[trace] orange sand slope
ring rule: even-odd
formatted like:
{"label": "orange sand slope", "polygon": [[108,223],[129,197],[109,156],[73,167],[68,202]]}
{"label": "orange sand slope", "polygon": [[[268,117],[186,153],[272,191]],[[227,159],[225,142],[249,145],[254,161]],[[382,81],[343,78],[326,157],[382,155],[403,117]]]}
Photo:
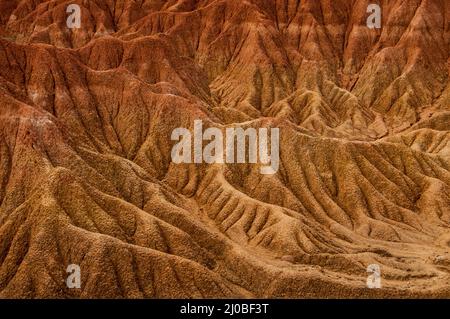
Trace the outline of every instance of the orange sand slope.
{"label": "orange sand slope", "polygon": [[[0,297],[38,298],[55,297],[169,298],[280,297],[450,297],[450,0],[411,0],[371,1],[382,4],[382,27],[371,29],[366,26],[368,0],[89,0],[0,0]],[[171,157],[173,129],[182,127],[189,128],[200,118],[206,128],[280,128],[280,166],[275,175],[261,175],[259,164],[175,164]],[[369,264],[380,265],[382,288],[369,290],[366,284]],[[69,29],[66,22],[70,3],[80,6],[80,28]],[[81,288],[66,286],[68,265],[80,266]]]}

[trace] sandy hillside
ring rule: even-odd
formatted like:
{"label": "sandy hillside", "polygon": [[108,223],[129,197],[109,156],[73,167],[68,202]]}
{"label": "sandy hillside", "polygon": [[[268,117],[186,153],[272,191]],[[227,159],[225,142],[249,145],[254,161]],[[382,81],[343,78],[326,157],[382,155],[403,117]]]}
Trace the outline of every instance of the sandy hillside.
{"label": "sandy hillside", "polygon": [[[0,0],[0,297],[39,298],[166,298],[285,297],[289,298],[328,297],[450,297],[450,0],[147,0]],[[201,120],[205,128],[279,129],[280,168],[272,175],[261,174],[259,164],[207,163],[178,164],[173,161],[171,133],[178,127],[193,129],[195,120]],[[380,4],[383,27],[370,29],[367,25],[369,3]],[[81,28],[68,29],[66,8],[73,3],[81,7]],[[367,289],[368,265],[380,265],[382,288]],[[80,265],[81,289],[67,287],[67,266]]]}

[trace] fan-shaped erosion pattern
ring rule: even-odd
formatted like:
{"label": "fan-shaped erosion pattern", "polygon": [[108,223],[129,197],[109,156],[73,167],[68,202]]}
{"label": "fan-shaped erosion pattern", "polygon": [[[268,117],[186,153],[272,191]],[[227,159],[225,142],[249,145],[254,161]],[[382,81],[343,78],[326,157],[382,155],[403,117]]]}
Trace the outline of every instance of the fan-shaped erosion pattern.
{"label": "fan-shaped erosion pattern", "polygon": [[[353,0],[139,0],[0,0],[0,297],[7,298],[251,298],[450,297],[450,2],[446,0]],[[274,175],[262,175],[258,164],[176,164],[171,158],[173,129],[182,127],[191,128],[195,120],[202,120],[206,128],[279,128],[280,167]],[[379,3],[382,14],[382,28],[369,29],[366,24],[368,4]],[[367,288],[367,266],[375,264],[381,268],[381,289]],[[81,287],[73,290],[66,285],[68,264],[81,267]],[[80,28],[68,29],[66,8],[71,4],[80,6]]]}

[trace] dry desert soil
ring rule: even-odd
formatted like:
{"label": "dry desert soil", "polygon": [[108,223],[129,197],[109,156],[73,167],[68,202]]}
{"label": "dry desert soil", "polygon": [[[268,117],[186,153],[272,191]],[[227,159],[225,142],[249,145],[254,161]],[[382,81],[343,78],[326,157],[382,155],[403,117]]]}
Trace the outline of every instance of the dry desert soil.
{"label": "dry desert soil", "polygon": [[[367,297],[450,298],[450,0],[441,0],[0,0],[0,298],[362,298]],[[194,120],[202,120],[204,128],[279,128],[279,169],[272,175],[261,174],[259,163],[175,163],[171,157],[173,129],[193,127]],[[372,2],[381,8],[381,28],[368,28],[368,9]],[[368,266],[380,266],[381,289],[367,288]],[[67,27],[68,6],[75,3],[80,9],[80,28]],[[81,288],[69,288],[67,266],[79,265]]]}

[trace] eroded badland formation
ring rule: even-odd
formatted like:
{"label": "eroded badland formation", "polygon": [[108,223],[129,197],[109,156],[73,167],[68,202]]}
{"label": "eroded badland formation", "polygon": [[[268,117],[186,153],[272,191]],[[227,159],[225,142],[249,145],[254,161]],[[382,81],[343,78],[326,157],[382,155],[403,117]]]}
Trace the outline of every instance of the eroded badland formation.
{"label": "eroded badland formation", "polygon": [[[146,297],[450,297],[450,0],[168,0],[0,0],[0,297]],[[208,163],[176,164],[171,159],[173,129],[192,127],[195,120],[202,120],[204,127],[233,128],[280,128],[280,162],[276,174],[261,175],[259,164]],[[379,4],[382,11],[382,28],[367,28],[368,4]],[[381,268],[381,289],[369,289],[366,285],[368,266],[375,264]],[[67,28],[68,5],[77,4],[81,9],[81,28]],[[67,266],[80,265],[81,289],[66,286]]]}

